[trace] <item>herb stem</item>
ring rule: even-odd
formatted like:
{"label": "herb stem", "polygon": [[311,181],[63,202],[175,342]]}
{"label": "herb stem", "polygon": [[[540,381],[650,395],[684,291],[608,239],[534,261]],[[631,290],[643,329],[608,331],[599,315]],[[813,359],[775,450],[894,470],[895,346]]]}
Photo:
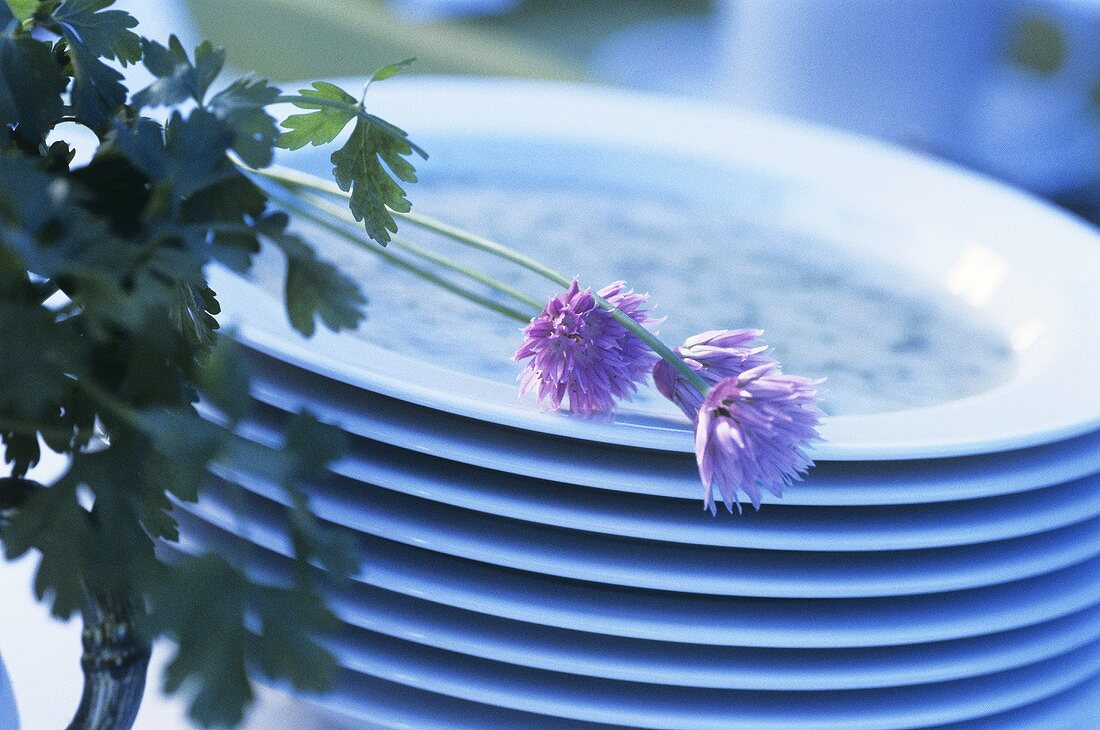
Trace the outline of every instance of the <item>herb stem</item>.
{"label": "herb stem", "polygon": [[234,152],[229,152],[228,157],[236,166],[248,173],[263,177],[279,184],[285,188],[296,189],[303,188],[330,195],[345,198],[349,196],[336,183],[298,170],[280,165],[273,164],[265,168],[255,168],[244,162]]}
{"label": "herb stem", "polygon": [[511,297],[516,300],[532,307],[538,312],[543,308],[544,304],[537,299],[471,268],[465,266],[452,261],[401,237],[394,236],[391,240],[390,245],[401,249],[417,257],[450,269],[463,276],[483,284]]}
{"label": "herb stem", "polygon": [[469,247],[503,258],[564,287],[571,285],[571,279],[528,256],[495,241],[463,230],[452,225],[418,213],[393,211],[394,215],[419,227],[432,231]]}
{"label": "herb stem", "polygon": [[[394,211],[395,216],[475,249],[503,258],[564,287],[571,285],[571,279],[528,256],[496,241],[467,232],[452,225],[418,213],[402,213]],[[704,396],[710,387],[701,377],[654,334],[649,330],[595,292],[593,296],[601,307],[611,313],[613,319],[648,345],[655,353],[675,367]]]}
{"label": "herb stem", "polygon": [[710,388],[709,384],[705,381],[679,356],[652,332],[595,292],[592,293],[594,297],[601,307],[610,312],[613,318],[626,329],[634,334],[653,350],[660,357],[677,370],[702,395],[706,395]]}
{"label": "herb stem", "polygon": [[308,202],[292,196],[277,196],[278,203],[291,212],[382,258],[391,264],[407,271],[428,282],[497,313],[527,325],[531,317],[495,300],[470,290],[440,276],[383,248],[364,242],[358,228],[318,208],[324,201],[313,200]]}
{"label": "herb stem", "polygon": [[[536,314],[545,306],[536,299],[481,272],[475,270],[444,257],[401,237],[393,237],[389,247],[401,249],[416,257],[448,269],[464,277],[482,284],[533,308]],[[307,193],[298,195],[301,200],[331,216],[339,218],[351,226],[356,226],[356,244],[375,253],[379,252],[379,247],[364,240],[356,222],[347,207],[338,206],[322,198]]]}
{"label": "herb stem", "polygon": [[[568,287],[572,281],[563,274],[543,265],[536,260],[490,239],[467,232],[457,227],[427,216],[410,212],[404,213],[390,209],[392,214],[417,226],[434,232],[462,244],[503,258],[544,277],[560,286]],[[333,182],[296,170],[278,165],[272,165],[264,169],[257,169],[238,164],[246,170],[274,181],[285,187],[303,188],[347,199],[349,194],[341,189]]]}
{"label": "herb stem", "polygon": [[[455,226],[419,213],[392,211],[393,215],[424,229],[432,231],[464,245],[504,259],[541,276],[563,287],[568,287],[572,280],[532,258],[505,245],[482,236],[465,231]],[[677,355],[655,335],[602,297],[594,293],[595,300],[620,324],[638,337],[658,355],[673,367],[702,394],[706,394],[710,387],[682,358]],[[264,170],[246,169],[292,189],[308,189],[344,198],[349,196],[334,183],[303,172],[276,165],[272,165]]]}

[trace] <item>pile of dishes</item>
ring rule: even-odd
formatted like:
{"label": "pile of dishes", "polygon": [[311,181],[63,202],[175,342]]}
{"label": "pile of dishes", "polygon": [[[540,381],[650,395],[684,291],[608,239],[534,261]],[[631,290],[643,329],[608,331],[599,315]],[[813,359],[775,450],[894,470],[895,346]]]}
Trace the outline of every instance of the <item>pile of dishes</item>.
{"label": "pile of dishes", "polygon": [[[380,726],[746,728],[1084,727],[1100,698],[1100,382],[1094,367],[1100,351],[1100,237],[1069,217],[993,183],[870,142],[732,110],[585,88],[496,81],[422,80],[377,90],[378,109],[434,154],[410,198],[437,202],[436,214],[504,236],[521,212],[491,201],[493,189],[515,197],[542,180],[561,202],[572,191],[698,198],[690,205],[810,244],[771,265],[783,272],[842,250],[867,266],[852,275],[788,282],[790,306],[741,322],[699,293],[703,328],[765,325],[789,370],[837,382],[813,472],[786,495],[742,516],[704,513],[688,422],[644,393],[636,405],[599,420],[548,413],[516,395],[514,367],[475,317],[431,293],[400,298],[407,281],[364,280],[372,317],[361,333],[299,338],[286,323],[277,297],[279,267],[259,267],[254,283],[217,271],[214,286],[250,358],[256,409],[243,434],[277,445],[286,414],[305,408],[348,432],[352,448],[325,482],[311,485],[312,505],[323,519],[357,536],[366,560],[355,582],[331,595],[345,626],[331,645],[345,670],[333,692],[310,700],[363,724]],[[248,509],[242,519],[228,495],[183,508],[187,548],[252,543],[256,574],[278,581],[287,571],[284,496],[277,486],[237,476]],[[561,261],[582,210],[562,221],[541,213],[531,225],[538,255],[563,267],[616,271],[653,295],[670,321],[688,317],[656,292],[708,288],[697,281],[659,282],[661,263],[633,249],[638,271],[624,272],[617,241],[594,242],[591,261]],[[782,333],[805,284],[843,292],[822,306],[834,318],[817,321],[827,345],[816,362]],[[875,298],[863,281],[903,270],[934,304]],[[701,252],[674,241],[670,255],[712,269],[746,239],[732,235]],[[900,312],[929,331],[887,336],[873,328]],[[926,378],[967,380],[977,367],[987,380],[932,397]],[[343,264],[342,244],[305,229],[311,240]],[[296,155],[284,162],[326,174],[323,157]],[[661,229],[662,221],[640,214],[626,236]],[[490,363],[480,370],[454,348],[453,335]],[[469,210],[455,204],[465,190],[482,199]],[[971,361],[982,346],[1004,361]],[[798,358],[826,372],[791,368]],[[851,301],[882,305],[869,314]],[[887,276],[887,294],[903,285]]]}

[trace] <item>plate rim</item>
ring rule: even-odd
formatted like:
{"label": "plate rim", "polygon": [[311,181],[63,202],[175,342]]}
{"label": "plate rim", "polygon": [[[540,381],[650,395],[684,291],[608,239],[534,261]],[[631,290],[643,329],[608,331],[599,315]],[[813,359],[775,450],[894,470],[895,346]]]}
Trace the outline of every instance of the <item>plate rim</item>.
{"label": "plate rim", "polygon": [[[897,646],[982,636],[1046,622],[1097,605],[1096,587],[1082,585],[1077,573],[1100,565],[1100,558],[1029,579],[942,594],[856,599],[778,599],[702,596],[627,589],[569,581],[571,590],[560,591],[561,578],[508,569],[437,553],[420,561],[417,548],[395,544],[396,557],[378,558],[353,581],[479,613],[587,632],[652,640],[732,646],[809,649]],[[179,517],[188,530],[213,530],[215,534],[245,540],[272,553],[285,555],[289,549],[267,531],[252,531],[243,539],[233,526],[200,504],[179,504]],[[841,611],[841,605],[867,608],[864,625],[848,626],[850,611]],[[724,622],[701,608],[719,604],[747,613],[727,616]],[[781,603],[800,614],[797,626],[789,614],[777,619],[765,607]],[[449,575],[446,583],[434,582],[431,591],[422,586],[429,573]],[[463,569],[447,574],[445,563],[461,564]],[[1001,611],[1003,600],[1014,601],[1014,611]],[[819,625],[806,629],[809,614],[815,616]],[[209,541],[190,534],[187,539],[201,545]],[[420,564],[415,568],[394,566],[411,560]],[[959,612],[957,605],[965,604],[970,612]],[[597,615],[592,609],[596,604],[605,609]],[[522,585],[525,592],[512,592]],[[612,593],[618,600],[606,601]]]}
{"label": "plate rim", "polygon": [[[418,418],[408,425],[397,419],[381,420],[360,414],[358,409],[336,410],[318,397],[324,385],[315,385],[308,396],[273,387],[260,378],[254,380],[253,400],[259,407],[257,423],[271,424],[267,412],[281,416],[307,408],[351,437],[354,444],[370,443],[422,455],[478,471],[601,490],[701,502],[693,463],[683,455],[667,452],[624,453],[620,450],[602,449],[590,442],[566,440],[544,446],[519,430],[517,444],[528,449],[525,457],[506,461],[496,453],[504,438],[483,441],[474,437],[483,424],[475,420],[471,425],[470,448],[444,448],[451,426],[417,427]],[[874,506],[956,501],[1030,492],[1072,482],[1086,483],[1100,479],[1100,452],[1094,451],[1099,433],[1089,434],[1026,449],[954,459],[932,459],[904,462],[823,462],[803,482],[780,498],[765,494],[764,505]],[[350,476],[352,459],[333,467],[333,471]],[[486,424],[489,435],[498,429]]]}
{"label": "plate rim", "polygon": [[[445,504],[434,504],[431,508],[482,524],[480,528],[456,530],[433,539],[430,523],[411,513],[400,520],[358,517],[348,511],[325,510],[321,518],[335,528],[358,539],[380,539],[421,548],[437,553],[520,571],[619,588],[723,596],[790,599],[811,598],[850,599],[913,596],[972,589],[1031,579],[1100,557],[1100,546],[1078,538],[1100,527],[1100,517],[1037,534],[960,546],[902,551],[818,551],[807,548],[775,550],[746,547],[715,547],[673,542],[662,543],[659,557],[630,563],[631,548],[642,547],[646,541],[618,536],[569,531],[546,525],[523,523]],[[218,480],[235,484],[246,492],[251,514],[288,507],[277,486],[239,475],[226,475]],[[734,567],[735,578],[703,569],[704,555],[725,555]],[[845,561],[862,562],[868,569],[865,580],[836,571]],[[560,551],[574,541],[588,546],[589,552],[569,555]],[[769,564],[769,568],[751,568],[753,563]],[[522,536],[529,532],[537,539],[526,541]],[[766,569],[774,579],[757,573]],[[1019,557],[1031,545],[1028,558]],[[599,561],[583,558],[600,554]],[[803,567],[806,562],[817,562],[815,567]]]}
{"label": "plate rim", "polygon": [[[826,162],[843,159],[849,167],[842,174],[866,185],[904,176],[907,186],[927,189],[921,206],[947,210],[953,199],[966,196],[969,231],[999,231],[1004,238],[1033,228],[1038,241],[1052,239],[1066,250],[1095,258],[1100,271],[1100,235],[1068,213],[980,175],[876,141],[790,119],[715,104],[587,85],[485,78],[416,77],[401,80],[371,94],[377,107],[407,128],[419,126],[454,135],[475,129],[486,135],[498,132],[515,113],[531,123],[532,106],[544,115],[557,107],[556,122],[569,122],[571,114],[597,120],[585,130],[622,120],[626,112],[670,117],[698,129],[732,129],[736,138],[754,137],[755,146],[793,146],[805,158],[793,169],[789,158],[774,164],[786,175],[841,182],[840,175],[822,171]],[[890,460],[972,455],[1024,447],[1071,437],[1100,427],[1100,387],[1073,370],[1085,366],[1081,352],[1075,360],[1057,351],[1047,355],[1051,369],[1066,370],[1064,383],[1045,370],[969,397],[925,407],[878,414],[830,417],[821,426],[826,440],[812,448],[812,457],[824,460]],[[503,385],[479,377],[447,370],[358,339],[320,331],[312,341],[300,340],[283,321],[249,321],[237,312],[238,336],[256,348],[314,372],[396,398],[516,428],[541,431],[566,437],[650,449],[690,452],[694,444],[687,419],[658,416],[625,406],[602,421],[544,412],[517,397],[504,398]],[[1015,408],[1013,420],[1003,418],[1007,397],[1044,393],[1043,408]],[[356,366],[329,354],[328,347],[343,349],[354,343],[356,362],[390,363],[388,372]],[[616,127],[615,134],[652,152],[663,151],[635,127]],[[1087,280],[1076,261],[1058,269],[1058,276],[1077,273],[1068,283],[1085,292]],[[218,293],[233,290],[229,271],[211,271]],[[237,278],[237,299],[254,300],[259,288]],[[440,381],[434,386],[405,380],[411,364],[424,378]],[[1100,320],[1093,325],[1096,337],[1076,337],[1073,347],[1090,347],[1082,342],[1100,342]],[[544,128],[526,130],[531,139],[554,140]],[[878,200],[891,213],[905,218],[897,201]],[[1051,286],[1043,288],[1046,296],[1069,296]],[[471,103],[480,107],[476,122],[468,118]],[[494,402],[469,394],[493,392]],[[745,150],[727,146],[734,158]],[[574,118],[569,132],[581,133]],[[1061,312],[1074,311],[1065,300]],[[1021,426],[1016,417],[1033,419]],[[578,141],[598,143],[598,136]]]}

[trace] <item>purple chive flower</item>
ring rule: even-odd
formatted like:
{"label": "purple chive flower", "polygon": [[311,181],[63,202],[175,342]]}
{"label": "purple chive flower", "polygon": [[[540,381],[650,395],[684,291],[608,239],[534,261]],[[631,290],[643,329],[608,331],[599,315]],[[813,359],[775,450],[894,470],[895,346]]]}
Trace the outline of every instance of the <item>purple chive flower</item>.
{"label": "purple chive flower", "polygon": [[[689,338],[674,351],[706,382],[712,386],[726,378],[736,376],[748,370],[775,362],[766,354],[767,346],[758,342],[763,331],[752,329],[716,330],[704,332]],[[659,391],[676,405],[694,422],[703,402],[703,396],[696,387],[689,383],[679,371],[662,358],[653,367],[654,381]]]}
{"label": "purple chive flower", "polygon": [[[565,292],[551,299],[542,313],[524,328],[525,341],[514,356],[516,361],[529,360],[520,376],[521,393],[534,389],[539,403],[548,398],[554,410],[559,408],[568,394],[570,411],[590,413],[609,411],[617,398],[629,398],[636,392],[638,383],[649,373],[657,356],[637,337],[613,319],[612,314],[600,307],[590,289],[581,290],[575,279]],[[624,282],[615,282],[600,290],[598,294],[643,326],[651,326],[661,322],[645,311],[647,296],[624,290]]]}
{"label": "purple chive flower", "polygon": [[704,508],[716,513],[714,490],[716,484],[726,508],[732,512],[734,503],[742,511],[737,496],[739,490],[747,495],[756,509],[760,507],[762,487],[776,496],[782,496],[783,488],[800,479],[813,464],[804,451],[805,446],[818,439],[816,428],[823,413],[816,407],[816,387],[820,381],[782,374],[775,364],[765,364],[719,381],[703,399],[696,426],[695,451],[700,474],[704,487]]}

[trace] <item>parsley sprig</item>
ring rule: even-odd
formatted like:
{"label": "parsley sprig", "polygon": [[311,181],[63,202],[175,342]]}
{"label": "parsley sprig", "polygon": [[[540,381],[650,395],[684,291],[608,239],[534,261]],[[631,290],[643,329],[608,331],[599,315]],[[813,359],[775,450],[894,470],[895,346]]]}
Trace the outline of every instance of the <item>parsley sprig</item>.
{"label": "parsley sprig", "polygon": [[[192,718],[206,726],[238,723],[251,698],[250,670],[310,691],[325,688],[337,666],[321,640],[335,620],[323,597],[326,582],[343,580],[358,569],[359,557],[350,541],[314,517],[304,484],[324,477],[327,465],[341,454],[342,434],[304,413],[287,419],[279,448],[238,435],[250,412],[247,370],[233,341],[218,334],[220,305],[203,272],[213,261],[243,273],[263,246],[275,247],[286,258],[285,303],[291,325],[308,336],[320,325],[336,331],[359,325],[367,302],[356,285],[290,229],[288,217],[237,163],[260,169],[272,163],[275,149],[333,144],[349,125],[351,133],[332,155],[334,178],[348,197],[348,212],[377,243],[385,245],[396,230],[393,213],[410,210],[402,185],[417,179],[410,158],[427,156],[402,130],[368,111],[366,101],[327,83],[291,95],[254,76],[222,82],[225,53],[206,42],[189,52],[174,36],[164,43],[140,37],[136,19],[107,0],[9,0],[0,6],[0,434],[12,476],[0,481],[0,539],[9,560],[38,551],[35,591],[60,618],[78,612],[87,594],[136,598],[144,637],[173,636],[179,645],[165,677],[165,688],[190,692]],[[172,506],[226,485],[209,477],[211,468],[224,475],[245,474],[282,485],[287,494],[286,528],[298,565],[283,584],[269,585],[225,557],[206,555],[163,557],[156,544],[180,537]],[[46,486],[26,479],[44,445],[70,456],[71,467],[57,483]],[[99,145],[87,166],[71,167],[74,151],[58,126],[69,121],[95,132]],[[118,67],[142,62],[155,78],[145,89],[128,90]],[[279,123],[272,111],[287,103],[302,111]],[[377,71],[371,81],[383,80],[408,66],[406,61]]]}
{"label": "parsley sprig", "polygon": [[406,132],[384,120],[367,112],[364,105],[367,90],[372,82],[392,77],[413,63],[410,59],[378,69],[368,81],[359,101],[340,88],[328,82],[314,82],[312,89],[302,89],[299,97],[279,97],[309,112],[290,116],[281,123],[288,131],[281,136],[278,145],[293,151],[309,145],[319,146],[331,143],[351,121],[356,121],[345,145],[332,154],[333,174],[341,190],[349,193],[350,208],[356,220],[364,222],[368,236],[385,245],[398,228],[391,211],[409,213],[411,205],[397,180],[409,183],[417,181],[414,167],[405,159],[415,153],[426,160],[427,153],[410,141]]}
{"label": "parsley sprig", "polygon": [[[394,234],[401,220],[510,262],[564,287],[567,278],[518,251],[412,212],[402,185],[417,181],[413,160],[427,156],[402,129],[368,111],[369,87],[406,69],[408,60],[376,71],[358,97],[327,82],[289,94],[256,76],[222,81],[226,53],[205,41],[189,52],[175,36],[163,43],[136,34],[137,21],[107,0],[9,0],[0,3],[0,436],[13,477],[0,480],[0,539],[9,560],[35,550],[41,555],[34,590],[61,618],[83,609],[89,595],[120,597],[138,609],[137,627],[148,640],[166,634],[178,643],[163,686],[191,693],[190,716],[206,727],[239,723],[252,697],[251,672],[310,691],[326,688],[338,667],[322,641],[336,620],[325,599],[327,583],[345,580],[358,570],[360,556],[348,538],[315,518],[304,485],[321,478],[342,450],[342,434],[305,413],[287,417],[282,444],[258,443],[243,428],[250,416],[249,375],[237,346],[219,333],[220,304],[204,273],[211,262],[245,273],[263,246],[277,249],[285,260],[285,307],[290,324],[307,337],[320,326],[336,331],[357,327],[367,303],[358,286],[293,231],[288,215],[331,231],[430,283],[523,323],[542,307],[538,300]],[[268,583],[225,555],[158,552],[158,545],[180,540],[174,505],[231,489],[235,474],[281,485],[294,567],[281,583]],[[331,145],[347,134],[331,155],[334,183],[272,165],[276,150]],[[42,486],[24,478],[41,457],[41,444],[71,457],[71,468],[56,484]],[[59,130],[62,122],[74,122],[94,132],[99,143],[89,164],[72,168],[74,152]],[[699,376],[643,326],[601,299],[613,316],[691,380]],[[143,89],[128,90],[116,66],[142,62],[155,79]],[[280,121],[273,113],[288,105],[299,110]]]}

